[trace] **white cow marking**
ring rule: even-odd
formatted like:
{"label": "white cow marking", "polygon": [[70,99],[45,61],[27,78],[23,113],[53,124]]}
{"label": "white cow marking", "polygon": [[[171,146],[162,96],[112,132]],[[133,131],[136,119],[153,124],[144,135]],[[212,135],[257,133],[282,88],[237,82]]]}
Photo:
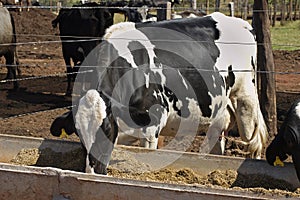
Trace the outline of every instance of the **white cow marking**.
{"label": "white cow marking", "polygon": [[[156,58],[155,52],[154,51],[155,45],[153,45],[146,35],[145,36],[142,32],[135,28],[135,24],[131,22],[125,22],[123,23],[119,23],[114,25],[107,29],[106,33],[104,37],[110,43],[111,43],[118,52],[118,55],[123,58],[129,63],[131,64],[133,68],[137,68],[138,67],[134,61],[133,56],[128,48],[128,44],[133,41],[137,41],[144,46],[144,47],[147,51],[149,58],[149,64],[150,70],[154,72],[155,73],[159,73],[162,81],[161,81],[160,85],[165,85],[166,81],[166,78],[162,72],[163,65],[156,66],[154,62],[154,58]],[[148,84],[152,82],[150,82],[150,81],[146,82],[146,87],[150,86]],[[147,80],[149,80],[149,77],[146,77]]]}
{"label": "white cow marking", "polygon": [[300,120],[300,104],[299,102],[295,108],[296,114],[299,118]]}
{"label": "white cow marking", "polygon": [[[220,57],[218,58],[215,66],[220,70],[227,70],[230,65],[232,65],[233,70],[253,70],[251,63],[252,56],[255,61],[256,59],[256,43],[255,38],[250,31],[252,29],[251,25],[247,22],[241,19],[237,18],[227,17],[223,14],[217,12],[210,15],[217,23],[217,27],[220,31],[220,39],[216,40],[216,44],[220,50]],[[220,73],[223,77],[228,75],[226,71]],[[234,18],[234,23],[232,22]],[[238,48],[235,47],[238,46]]]}
{"label": "white cow marking", "polygon": [[118,55],[123,58],[127,60],[127,62],[131,64],[133,68],[137,68],[138,67],[134,61],[133,56],[128,48],[128,44],[133,41],[138,41],[144,46],[148,53],[149,57],[150,64],[150,68],[155,67],[154,62],[154,57],[156,57],[154,51],[154,46],[149,40],[146,35],[145,35],[140,31],[135,28],[135,24],[131,22],[123,22],[125,23],[120,23],[112,26],[107,30],[105,35],[104,38],[111,43],[118,52]]}
{"label": "white cow marking", "polygon": [[[103,121],[104,118],[106,118],[106,111],[105,113],[106,107],[104,101],[96,90],[89,90],[86,94],[86,95],[81,98],[79,102],[78,109],[78,110],[75,116],[75,125],[76,129],[80,130],[81,136],[81,140],[84,145],[86,148],[88,154],[89,154],[93,143],[95,142],[96,134]],[[89,167],[88,162],[88,155],[86,159],[87,164],[86,167],[86,172],[93,172],[91,168]]]}
{"label": "white cow marking", "polygon": [[182,81],[186,89],[188,89],[188,86],[185,80],[185,79],[179,70],[178,71],[179,76],[182,78]]}

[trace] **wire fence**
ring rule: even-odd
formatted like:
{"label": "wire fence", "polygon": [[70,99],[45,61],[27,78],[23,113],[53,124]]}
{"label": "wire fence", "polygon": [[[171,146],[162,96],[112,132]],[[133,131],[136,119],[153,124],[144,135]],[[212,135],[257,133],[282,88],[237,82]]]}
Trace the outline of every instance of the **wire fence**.
{"label": "wire fence", "polygon": [[[20,42],[12,43],[4,43],[0,44],[0,48],[2,46],[10,46],[31,45],[45,44],[60,43],[75,43],[86,42],[99,41],[103,41],[102,37],[81,36],[72,35],[69,35],[65,36],[51,36],[54,37],[61,37],[63,40],[55,40],[35,41]],[[272,44],[272,46],[292,47],[299,48],[300,48],[300,43],[299,45],[291,44],[287,44],[267,43],[253,43],[233,42],[235,41],[229,42],[223,42],[213,41],[215,42],[210,41],[192,40],[165,40],[167,39],[159,40],[150,40],[152,41],[145,39],[135,39],[135,41],[154,42],[168,42],[177,43],[181,42],[190,43],[212,43],[217,44],[238,45],[259,45],[257,46],[268,44]],[[48,36],[27,34],[22,34],[23,37],[50,37]],[[132,38],[110,38],[110,40],[132,40]],[[76,39],[64,39],[62,38],[78,38]],[[287,28],[290,29],[292,28]]]}
{"label": "wire fence", "polygon": [[49,109],[37,111],[25,113],[12,116],[8,117],[0,117],[0,120],[7,120],[17,118],[33,115],[39,114],[41,113],[45,113],[51,111],[63,110],[67,109],[71,109],[77,106],[75,105],[71,105],[73,106],[68,106],[56,108]]}
{"label": "wire fence", "polygon": [[[138,6],[127,6],[123,7],[119,6],[90,6],[92,7],[86,6],[75,6],[77,7],[71,6],[58,6],[50,5],[31,6],[11,5],[5,5],[2,7],[5,7],[9,9],[25,9],[23,10],[30,9],[46,9],[50,10],[71,9],[139,9],[142,7]],[[220,4],[220,7],[208,7],[202,6],[205,4],[201,4],[201,6],[196,7],[196,10],[205,10],[211,12],[217,11],[224,12],[230,12],[230,8],[229,8],[228,4]],[[252,8],[252,4],[251,6],[248,6],[247,12],[251,13],[256,12],[256,13],[265,12],[270,12],[269,8],[268,10],[258,9],[256,10]],[[180,11],[189,9],[193,9],[189,7],[178,6],[176,6],[172,8],[171,9],[175,11]],[[149,6],[148,9],[151,10],[168,10],[169,8],[157,6]],[[236,7],[240,13],[240,9],[245,9],[245,6],[241,4],[241,5],[236,6]],[[280,12],[281,10],[282,9],[276,7],[276,12]],[[275,11],[273,8],[272,12],[274,12]]]}
{"label": "wire fence", "polygon": [[[27,34],[16,34],[17,38],[22,37],[38,37],[42,38],[44,37],[48,38],[50,37],[57,38],[61,38],[56,40],[31,41],[12,43],[0,44],[0,46],[8,46],[15,45],[13,46],[28,45],[55,44],[65,42],[63,43],[83,42],[98,41],[103,39],[99,37],[79,36],[72,35],[68,36],[49,35]],[[38,76],[34,76],[5,80],[1,80],[0,83],[7,83],[15,81],[25,81],[32,80],[49,78],[54,77],[63,77],[71,74],[75,74],[82,73],[80,74],[89,73],[93,70],[87,70],[85,71],[76,72],[68,73],[59,73],[47,74]],[[66,6],[62,7],[54,6],[6,6],[4,7],[17,9],[21,8],[38,9],[62,9],[60,8],[69,9],[79,9],[112,8],[119,8],[121,9],[125,7],[108,7],[104,6],[94,7],[70,7]],[[16,118],[50,111],[60,109],[69,109],[74,106],[67,106],[65,107],[25,113],[4,118],[0,118],[0,120],[6,120],[12,118]],[[275,71],[256,71],[256,73],[266,73],[283,75],[286,74],[300,74],[300,71],[293,71],[291,72],[287,71],[283,72]],[[298,45],[280,44],[272,43],[272,46],[295,47],[300,49],[300,44]],[[198,71],[213,72],[230,72],[227,70],[213,70],[197,69]],[[235,42],[229,42],[223,44],[236,45],[252,45],[254,44]],[[173,41],[171,40],[167,42],[194,42],[207,43],[207,41],[191,41],[187,40],[179,41]],[[241,72],[245,73],[254,72],[251,70],[229,70],[235,72]],[[36,67],[36,64],[23,64],[17,66],[32,67]],[[189,67],[183,66],[177,69],[190,70],[196,70]],[[48,64],[43,67],[51,67],[49,66],[58,67],[65,67],[65,65],[61,66]],[[150,7],[150,9],[157,9],[155,10],[163,9],[167,9],[162,7]],[[252,10],[252,12],[268,12],[268,10]],[[175,7],[179,10],[182,9],[186,9],[186,7]],[[6,67],[8,66],[0,63],[0,67]],[[220,11],[224,10],[229,11],[229,10],[223,7]],[[141,7],[131,7],[129,8],[136,9]],[[116,39],[121,39],[123,40],[128,38],[113,38]],[[10,65],[7,67],[14,67],[17,65]],[[115,68],[124,68],[122,65]],[[92,66],[80,66],[83,67],[94,67]],[[209,8],[209,10],[214,10],[214,8]],[[74,38],[72,39],[63,39],[65,38]],[[256,44],[259,45],[265,45],[263,44]],[[287,30],[292,28],[286,28]],[[280,29],[285,29],[284,27]],[[162,41],[159,40],[155,42]],[[165,42],[167,40],[162,40]]]}

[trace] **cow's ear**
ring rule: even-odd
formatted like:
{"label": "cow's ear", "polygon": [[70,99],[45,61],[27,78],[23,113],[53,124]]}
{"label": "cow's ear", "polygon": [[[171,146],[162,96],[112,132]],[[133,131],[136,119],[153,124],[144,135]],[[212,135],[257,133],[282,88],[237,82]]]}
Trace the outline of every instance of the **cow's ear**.
{"label": "cow's ear", "polygon": [[109,26],[113,25],[113,15],[108,11],[104,11],[104,14],[105,28],[111,27]]}

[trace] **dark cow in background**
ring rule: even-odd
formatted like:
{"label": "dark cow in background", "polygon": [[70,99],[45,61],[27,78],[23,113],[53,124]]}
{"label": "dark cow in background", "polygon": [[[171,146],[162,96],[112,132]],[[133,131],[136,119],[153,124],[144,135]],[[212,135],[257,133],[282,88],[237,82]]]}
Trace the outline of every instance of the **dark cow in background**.
{"label": "dark cow in background", "polygon": [[[144,1],[138,0],[133,0],[129,1],[116,1],[110,2],[100,3],[101,6],[107,6],[112,14],[116,13],[120,13],[125,15],[125,20],[123,21],[138,22],[142,22],[157,21],[157,15],[150,13],[150,12],[149,8],[158,7],[167,2],[169,2],[165,0],[161,1],[151,0],[142,0]],[[168,1],[171,2],[171,3],[172,8],[175,4],[180,4],[180,0],[171,0],[173,1]],[[117,7],[115,8],[112,7]]]}
{"label": "dark cow in background", "polygon": [[290,154],[292,157],[293,161],[299,181],[300,181],[300,99],[293,103],[287,113],[284,121],[280,128],[279,133],[275,137],[271,144],[268,147],[266,151],[266,158],[269,164],[273,165],[282,164],[281,162],[287,159]]}
{"label": "dark cow in background", "polygon": [[202,10],[185,10],[185,11],[177,13],[173,13],[171,17],[173,19],[184,18],[188,18],[201,17],[206,15],[206,12]]}
{"label": "dark cow in background", "polygon": [[31,5],[31,0],[19,0],[20,2],[19,1],[20,7],[20,12],[24,9],[26,10],[24,11],[28,11],[31,9],[29,8]]}
{"label": "dark cow in background", "polygon": [[[1,0],[0,2],[4,3],[2,4],[8,6],[9,11],[10,10],[22,12],[24,8],[25,7],[26,7],[26,11],[27,11],[31,10],[29,8],[31,5],[31,0]],[[20,8],[16,8],[17,5]],[[12,7],[14,8],[9,8]]]}
{"label": "dark cow in background", "polygon": [[[156,148],[158,135],[164,131],[175,134],[196,134],[198,130],[206,130],[207,136],[200,149],[202,153],[213,152],[216,146],[223,145],[219,140],[220,136],[228,131],[233,123],[237,123],[242,140],[249,145],[248,150],[251,157],[259,158],[268,135],[266,127],[259,105],[255,78],[257,46],[252,28],[247,22],[237,18],[227,17],[220,13],[214,13],[205,17],[173,20],[154,23],[136,23],[127,22],[114,25],[108,29],[101,44],[97,46],[91,55],[97,62],[97,75],[98,87],[90,90],[81,98],[77,107],[73,110],[76,130],[87,152],[86,165],[86,172],[93,172],[106,174],[106,169],[119,132],[131,132],[143,136],[143,147]],[[81,90],[80,86],[73,91]]]}
{"label": "dark cow in background", "polygon": [[[67,67],[67,78],[68,82],[66,95],[70,95],[72,91],[71,85],[71,81],[74,81],[79,67],[85,58],[90,52],[94,48],[101,42],[101,39],[104,34],[106,29],[113,24],[113,19],[110,12],[106,9],[102,8],[91,8],[83,9],[75,8],[80,6],[87,7],[95,7],[100,6],[96,3],[86,3],[86,4],[75,6],[71,9],[61,9],[58,16],[52,22],[53,28],[56,28],[59,23],[60,36],[62,43],[62,51],[64,60]],[[70,64],[72,59],[73,65]]]}
{"label": "dark cow in background", "polygon": [[147,5],[145,6],[152,7],[157,7],[168,2],[172,2],[171,3],[172,8],[175,4],[180,4],[181,1],[179,0],[132,0],[128,1],[125,2],[128,2],[128,7],[141,7]]}
{"label": "dark cow in background", "polygon": [[143,7],[135,8],[130,8],[128,7],[120,9],[121,10],[124,12],[125,20],[123,21],[136,22],[134,23],[141,22],[146,22],[153,21],[157,21],[157,15],[150,14],[149,12],[149,8],[146,6],[141,6]]}
{"label": "dark cow in background", "polygon": [[[5,7],[0,6],[0,56],[4,56],[5,58],[7,70],[7,75],[5,79],[16,79],[17,77],[17,70],[20,74],[20,71],[18,67],[18,61],[16,49],[16,42],[15,27],[13,18]],[[19,85],[17,81],[15,81],[17,80],[13,81],[14,87],[14,89],[18,89]]]}

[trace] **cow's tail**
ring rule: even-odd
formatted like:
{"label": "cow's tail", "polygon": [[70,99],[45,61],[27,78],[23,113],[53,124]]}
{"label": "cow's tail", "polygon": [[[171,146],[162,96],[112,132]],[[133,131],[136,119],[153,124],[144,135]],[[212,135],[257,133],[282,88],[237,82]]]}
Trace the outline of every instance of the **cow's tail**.
{"label": "cow's tail", "polygon": [[17,44],[16,33],[16,32],[14,20],[12,16],[11,15],[11,20],[13,28],[13,36],[14,34],[13,39],[13,43],[15,44],[14,47],[14,57],[15,63],[17,67],[18,76],[19,75],[21,75],[21,70],[19,65],[20,65],[18,56],[16,48],[17,47],[16,42]]}
{"label": "cow's tail", "polygon": [[250,157],[260,159],[260,158],[263,148],[267,141],[268,137],[268,133],[266,125],[262,114],[259,108],[258,110],[257,125],[255,129],[254,133],[250,141],[249,142],[248,150],[250,153]]}
{"label": "cow's tail", "polygon": [[53,28],[56,28],[58,23],[60,23],[60,22],[62,18],[65,14],[65,11],[64,13],[62,9],[59,13],[59,15],[53,20],[52,20],[51,24]]}
{"label": "cow's tail", "polygon": [[55,28],[57,27],[57,25],[59,22],[60,17],[59,16],[51,22],[52,27]]}
{"label": "cow's tail", "polygon": [[18,75],[21,75],[21,70],[19,66],[19,60],[16,48],[17,46],[16,30],[15,25],[14,19],[11,13],[10,16],[10,17],[12,25],[13,34],[12,41],[13,45],[14,57],[14,61],[16,65],[16,69],[18,73]]}

